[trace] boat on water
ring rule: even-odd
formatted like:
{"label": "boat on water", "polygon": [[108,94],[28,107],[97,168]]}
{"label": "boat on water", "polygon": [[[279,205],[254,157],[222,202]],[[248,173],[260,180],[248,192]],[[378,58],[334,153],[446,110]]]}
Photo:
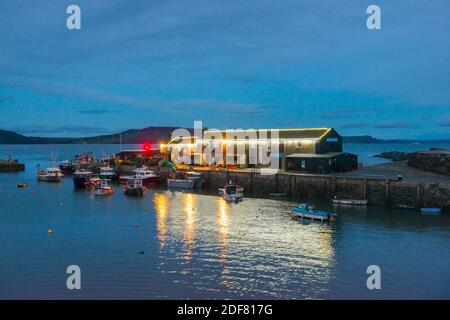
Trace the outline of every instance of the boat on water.
{"label": "boat on water", "polygon": [[52,167],[50,168],[45,169],[47,170],[38,169],[37,178],[38,181],[53,182],[60,182],[63,175],[60,169],[56,167]]}
{"label": "boat on water", "polygon": [[106,179],[100,179],[100,183],[96,185],[93,191],[96,196],[101,196],[112,195],[114,191],[113,188],[110,183],[110,180]]}
{"label": "boat on water", "polygon": [[366,206],[368,202],[368,200],[349,199],[341,199],[335,198],[331,200],[333,204],[346,205],[355,205]]}
{"label": "boat on water", "polygon": [[100,170],[99,177],[101,179],[108,179],[112,180],[116,177],[116,173],[114,172],[113,168],[109,167],[110,166],[106,166],[104,167],[100,167],[99,170]]}
{"label": "boat on water", "polygon": [[312,205],[306,204],[302,203],[304,204],[298,204],[298,206],[293,208],[292,207],[292,212],[297,216],[302,219],[304,218],[308,219],[321,221],[321,222],[334,220],[336,216],[336,214],[323,211],[316,210]]}
{"label": "boat on water", "polygon": [[133,170],[134,174],[135,175],[129,176],[120,176],[120,184],[122,185],[126,185],[128,180],[133,179],[141,179],[144,186],[146,186],[157,183],[159,180],[159,175],[158,175],[153,171],[145,167],[144,167]]}
{"label": "boat on water", "polygon": [[71,173],[74,171],[74,166],[72,162],[68,160],[63,160],[59,165],[59,167],[62,172]]}
{"label": "boat on water", "polygon": [[187,178],[193,179],[195,180],[194,187],[195,188],[201,188],[203,183],[203,178],[201,173],[192,171],[188,171],[190,172],[186,172],[185,174]]}
{"label": "boat on water", "polygon": [[134,196],[142,196],[144,195],[145,187],[144,187],[141,179],[131,179],[127,180],[127,183],[123,190],[124,190],[124,194]]}
{"label": "boat on water", "polygon": [[179,179],[173,178],[169,179],[167,179],[167,186],[170,188],[176,188],[193,189],[197,180],[193,178],[181,178]]}
{"label": "boat on water", "polygon": [[421,208],[420,211],[422,213],[427,213],[436,214],[441,213],[442,208]]}
{"label": "boat on water", "polygon": [[87,170],[81,169],[76,171],[75,171],[73,175],[73,179],[74,187],[77,189],[85,188],[90,186],[90,184],[92,176],[92,172]]}
{"label": "boat on water", "polygon": [[414,210],[415,208],[416,207],[412,205],[402,204],[395,204],[394,207],[398,209],[410,210]]}
{"label": "boat on water", "polygon": [[244,189],[239,185],[238,184],[234,184],[230,182],[230,183],[225,186],[224,188],[220,188],[218,189],[219,193],[226,201],[231,202],[238,202],[242,200],[243,200],[243,193]]}

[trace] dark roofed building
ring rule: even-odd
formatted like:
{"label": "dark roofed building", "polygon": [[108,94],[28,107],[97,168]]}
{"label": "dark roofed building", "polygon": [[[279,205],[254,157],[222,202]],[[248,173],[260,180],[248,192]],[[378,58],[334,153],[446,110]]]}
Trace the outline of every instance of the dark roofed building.
{"label": "dark roofed building", "polygon": [[[251,164],[250,159],[250,147],[255,144],[264,143],[269,143],[269,145],[278,147],[278,151],[271,156],[280,158],[280,169],[303,172],[324,173],[339,171],[345,171],[357,168],[357,159],[356,155],[342,152],[343,138],[332,128],[302,128],[298,129],[269,129],[247,130],[204,130],[202,138],[196,137],[175,138],[168,143],[168,151],[172,145],[180,145],[188,146],[189,153],[194,156],[199,149],[200,144],[202,149],[208,144],[220,142],[223,147],[224,164],[226,157],[226,151],[232,144],[237,151],[239,145],[244,145],[245,149],[245,154],[237,156],[242,166],[257,167],[258,165]],[[272,153],[277,149],[271,148]]]}

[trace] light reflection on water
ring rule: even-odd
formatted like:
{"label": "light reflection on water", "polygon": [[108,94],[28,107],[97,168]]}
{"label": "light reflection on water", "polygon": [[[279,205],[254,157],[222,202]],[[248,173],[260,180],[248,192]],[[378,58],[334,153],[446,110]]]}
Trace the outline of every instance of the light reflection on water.
{"label": "light reflection on water", "polygon": [[[176,269],[167,269],[162,271],[173,274],[178,273],[194,277],[201,290],[210,290],[211,283],[218,281],[220,287],[213,289],[219,291],[223,288],[233,295],[237,294],[252,297],[263,295],[269,297],[291,297],[286,294],[292,291],[292,298],[296,295],[295,283],[313,282],[324,283],[330,280],[334,253],[332,245],[332,226],[315,224],[304,226],[290,219],[289,215],[281,216],[273,213],[278,211],[278,201],[264,200],[265,206],[261,208],[258,204],[261,200],[249,199],[237,205],[227,203],[221,197],[169,191],[162,193],[156,193],[154,197],[157,223],[157,232],[160,243],[160,259],[176,259],[178,263],[174,264],[161,263],[163,269],[171,265]],[[182,239],[182,257],[178,249]],[[311,297],[316,296],[311,291]],[[278,222],[281,217],[283,223]]]}
{"label": "light reflection on water", "polygon": [[[154,189],[141,198],[126,197],[117,185],[114,196],[98,198],[86,192],[74,192],[71,178],[66,176],[61,184],[38,183],[35,178],[35,167],[50,153],[47,146],[10,147],[26,163],[27,171],[15,174],[0,174],[0,298],[136,298],[140,299],[153,298],[309,298],[450,298],[449,282],[450,258],[448,247],[450,243],[450,218],[448,214],[425,216],[413,212],[380,207],[357,208],[339,207],[333,208],[329,202],[313,201],[318,208],[325,210],[337,210],[338,218],[335,224],[303,224],[289,217],[290,208],[294,203],[290,200],[280,200],[247,198],[240,204],[228,204],[216,195]],[[377,293],[366,289],[366,267],[371,264],[379,264],[382,270],[382,290]],[[71,264],[79,264],[82,270],[82,290],[78,292],[66,290],[66,267]],[[85,146],[54,146],[54,150],[68,158]],[[29,182],[28,189],[17,189],[17,182]],[[51,236],[46,233],[49,228],[55,231]]]}

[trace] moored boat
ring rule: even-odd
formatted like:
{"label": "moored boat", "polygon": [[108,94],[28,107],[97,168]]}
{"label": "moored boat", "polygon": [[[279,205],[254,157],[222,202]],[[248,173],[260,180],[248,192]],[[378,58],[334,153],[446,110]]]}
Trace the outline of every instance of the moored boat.
{"label": "moored boat", "polygon": [[93,191],[96,196],[100,196],[111,195],[113,194],[113,188],[110,183],[110,180],[106,179],[100,179],[100,183],[96,185]]}
{"label": "moored boat", "polygon": [[63,175],[60,169],[55,167],[50,167],[52,168],[47,168],[45,171],[41,169],[38,169],[37,178],[38,181],[53,182],[60,182],[61,178]]}
{"label": "moored boat", "polygon": [[99,170],[100,168],[99,178],[102,179],[108,179],[113,180],[116,176],[116,174],[112,168],[108,166],[104,167],[100,167]]}
{"label": "moored boat", "polygon": [[292,207],[292,212],[297,216],[302,219],[304,218],[313,220],[317,220],[322,222],[325,221],[329,221],[333,220],[336,216],[336,214],[323,211],[316,210],[313,206],[306,204],[298,204],[298,206],[293,208]]}
{"label": "moored boat", "polygon": [[172,179],[167,179],[167,186],[170,188],[181,188],[190,189],[194,188],[196,181],[197,180],[192,178],[178,179],[174,178]]}
{"label": "moored boat", "polygon": [[81,170],[77,170],[73,175],[73,180],[74,186],[76,189],[85,188],[90,186],[90,181],[92,177],[92,173],[93,172],[82,169]]}
{"label": "moored boat", "polygon": [[130,179],[128,180],[127,181],[127,185],[123,188],[124,192],[126,195],[139,196],[143,196],[144,194],[145,189],[142,183],[142,180],[140,179]]}
{"label": "moored boat", "polygon": [[429,207],[431,208],[422,208],[420,209],[421,213],[427,213],[436,214],[440,213],[442,209],[440,208],[433,208]]}
{"label": "moored boat", "polygon": [[60,170],[63,172],[68,173],[72,173],[74,170],[74,166],[72,162],[68,160],[63,160],[59,165]]}
{"label": "moored boat", "polygon": [[126,185],[128,180],[133,179],[141,179],[144,186],[146,186],[157,183],[159,181],[159,177],[154,171],[150,170],[145,167],[143,167],[137,169],[133,171],[135,175],[129,176],[120,176],[120,184],[122,185]]}
{"label": "moored boat", "polygon": [[238,202],[242,200],[243,200],[243,193],[244,189],[239,185],[238,184],[234,184],[230,182],[230,183],[225,186],[224,188],[220,188],[218,189],[219,193],[226,201],[231,202]]}
{"label": "moored boat", "polygon": [[201,188],[203,183],[203,178],[201,173],[192,171],[188,171],[190,172],[186,172],[185,174],[187,178],[193,179],[195,180],[194,187],[195,188]]}
{"label": "moored boat", "polygon": [[332,199],[333,204],[351,205],[357,205],[366,206],[368,202],[368,200],[349,199],[339,199],[336,198]]}

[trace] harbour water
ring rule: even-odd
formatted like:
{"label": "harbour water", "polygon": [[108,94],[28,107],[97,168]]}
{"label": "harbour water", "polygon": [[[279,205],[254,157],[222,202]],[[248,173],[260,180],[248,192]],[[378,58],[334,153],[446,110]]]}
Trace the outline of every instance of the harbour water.
{"label": "harbour water", "polygon": [[[0,299],[67,299],[84,298],[88,299],[213,298],[337,299],[450,298],[450,218],[449,214],[421,215],[415,212],[382,207],[354,208],[333,206],[326,202],[314,202],[319,209],[337,211],[338,219],[334,224],[304,223],[291,219],[289,212],[294,202],[289,199],[267,199],[247,198],[239,204],[228,204],[213,193],[172,192],[162,188],[150,189],[143,198],[125,197],[119,186],[115,186],[115,194],[110,197],[96,197],[85,191],[74,191],[71,177],[64,177],[61,184],[40,183],[35,180],[36,165],[48,166],[51,152],[60,161],[84,151],[95,151],[98,156],[118,151],[117,145],[6,146],[0,147],[0,158],[10,154],[26,164],[26,172],[0,174]],[[82,277],[82,289],[69,291],[66,287],[66,268],[70,265],[80,265]],[[378,265],[381,269],[381,290],[368,290],[366,286],[368,265]],[[27,189],[16,188],[19,182],[30,183]],[[388,149],[405,151],[399,147]],[[353,145],[365,150],[364,145]]]}

